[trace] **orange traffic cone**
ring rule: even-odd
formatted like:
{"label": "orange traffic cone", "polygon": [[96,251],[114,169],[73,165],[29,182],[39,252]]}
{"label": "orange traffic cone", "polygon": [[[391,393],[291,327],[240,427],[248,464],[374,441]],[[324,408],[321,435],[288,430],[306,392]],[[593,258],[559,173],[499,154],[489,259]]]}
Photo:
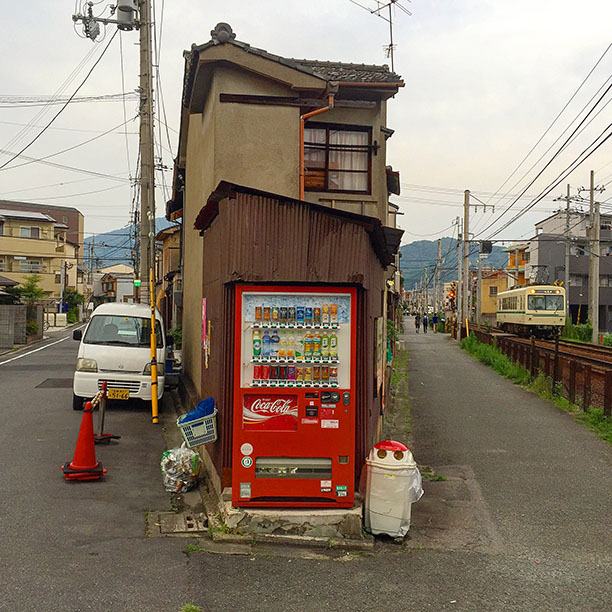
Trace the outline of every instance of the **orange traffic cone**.
{"label": "orange traffic cone", "polygon": [[93,411],[91,402],[87,402],[85,407],[73,460],[70,463],[66,462],[62,467],[66,480],[89,480],[101,478],[107,471],[100,463],[96,461],[94,441],[93,420]]}

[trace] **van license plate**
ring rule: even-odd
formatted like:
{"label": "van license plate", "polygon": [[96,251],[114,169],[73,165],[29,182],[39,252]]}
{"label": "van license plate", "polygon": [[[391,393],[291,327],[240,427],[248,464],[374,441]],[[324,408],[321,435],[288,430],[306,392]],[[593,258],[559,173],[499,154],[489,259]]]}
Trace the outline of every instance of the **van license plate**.
{"label": "van license plate", "polygon": [[118,389],[112,388],[107,390],[107,395],[108,399],[125,400],[129,400],[129,389]]}

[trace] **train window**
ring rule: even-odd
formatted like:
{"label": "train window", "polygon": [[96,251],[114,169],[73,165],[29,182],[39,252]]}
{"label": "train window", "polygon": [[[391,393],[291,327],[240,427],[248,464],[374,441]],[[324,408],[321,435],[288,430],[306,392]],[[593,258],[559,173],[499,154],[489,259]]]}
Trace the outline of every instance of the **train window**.
{"label": "train window", "polygon": [[530,295],[528,298],[528,306],[529,310],[545,310],[554,311],[563,310],[564,308],[563,295],[536,296]]}

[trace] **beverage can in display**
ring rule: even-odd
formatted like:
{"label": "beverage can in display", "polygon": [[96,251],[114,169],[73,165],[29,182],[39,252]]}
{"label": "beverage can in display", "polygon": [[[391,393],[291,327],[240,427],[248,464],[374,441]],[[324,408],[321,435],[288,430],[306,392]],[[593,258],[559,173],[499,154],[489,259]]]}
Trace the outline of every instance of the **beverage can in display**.
{"label": "beverage can in display", "polygon": [[329,370],[329,379],[330,383],[338,383],[338,368],[330,365]]}
{"label": "beverage can in display", "polygon": [[254,365],[253,370],[253,380],[260,380],[261,378],[261,366],[259,365]]}
{"label": "beverage can in display", "polygon": [[271,338],[270,353],[270,358],[278,358],[279,354],[280,337],[277,330],[273,330]]}
{"label": "beverage can in display", "polygon": [[321,322],[321,308],[316,306],[313,310],[313,323],[316,324],[320,324]]}
{"label": "beverage can in display", "polygon": [[287,307],[280,307],[279,312],[279,317],[281,322],[287,322],[288,316]]}
{"label": "beverage can in display", "polygon": [[287,367],[285,366],[278,366],[278,371],[277,378],[280,380],[285,380],[287,377],[286,372],[287,374]]}
{"label": "beverage can in display", "polygon": [[278,366],[269,366],[269,376],[270,380],[276,380],[278,377]]}
{"label": "beverage can in display", "polygon": [[326,384],[328,383],[329,379],[329,366],[321,366],[321,381]]}
{"label": "beverage can in display", "polygon": [[329,335],[329,353],[330,359],[338,359],[338,339],[336,333]]}
{"label": "beverage can in display", "polygon": [[260,377],[261,375],[261,380],[268,380],[270,377],[270,366],[268,365],[263,365],[261,366],[261,370]]}
{"label": "beverage can in display", "polygon": [[314,382],[319,382],[321,378],[321,366],[313,366],[312,371],[312,377]]}
{"label": "beverage can in display", "polygon": [[258,358],[261,354],[262,346],[261,333],[257,329],[253,331],[252,338],[253,356]]}
{"label": "beverage can in display", "polygon": [[290,380],[296,380],[296,370],[295,366],[288,366],[287,369],[287,379]]}
{"label": "beverage can in display", "polygon": [[262,320],[262,307],[260,306],[256,306],[255,309],[255,321],[257,322],[261,322]]}
{"label": "beverage can in display", "polygon": [[304,369],[301,367],[297,367],[296,370],[296,380],[301,382],[302,381],[304,380]]}
{"label": "beverage can in display", "polygon": [[313,351],[314,345],[313,336],[308,332],[304,337],[304,357],[309,358],[313,356]]}
{"label": "beverage can in display", "polygon": [[304,382],[308,382],[312,381],[313,371],[312,372],[312,367],[308,366],[304,368]]}
{"label": "beverage can in display", "polygon": [[320,333],[316,333],[315,335],[314,333],[312,345],[313,346],[312,353],[314,357],[321,357],[321,351],[322,341]]}
{"label": "beverage can in display", "polygon": [[280,339],[278,353],[278,357],[281,358],[286,358],[287,354],[286,349],[287,351],[287,339],[286,332],[281,330],[280,335]]}
{"label": "beverage can in display", "polygon": [[338,304],[332,304],[334,303],[330,304],[330,323],[338,323]]}
{"label": "beverage can in display", "polygon": [[278,322],[279,320],[279,308],[276,306],[275,306],[271,308],[271,318],[273,322]]}
{"label": "beverage can in display", "polygon": [[329,347],[329,337],[327,334],[323,334],[322,336],[321,334],[321,355],[323,359],[328,359],[330,354]]}
{"label": "beverage can in display", "polygon": [[300,306],[296,307],[296,319],[298,324],[303,324],[304,322],[305,315],[305,311],[304,307],[298,307]]}
{"label": "beverage can in display", "polygon": [[328,304],[322,304],[322,313],[321,317],[322,319],[322,323],[327,326],[330,322],[330,305]]}
{"label": "beverage can in display", "polygon": [[265,330],[262,340],[262,353],[264,357],[269,358],[271,351],[271,338],[268,330]]}
{"label": "beverage can in display", "polygon": [[270,322],[271,318],[271,311],[270,307],[263,307],[263,321],[268,322]]}
{"label": "beverage can in display", "polygon": [[304,323],[307,325],[312,325],[313,321],[313,309],[310,307],[306,307],[304,310]]}
{"label": "beverage can in display", "polygon": [[287,333],[287,341],[286,354],[287,358],[292,360],[295,359],[295,337],[292,330]]}
{"label": "beverage can in display", "polygon": [[289,307],[288,310],[288,320],[291,324],[296,322],[296,308],[294,307]]}

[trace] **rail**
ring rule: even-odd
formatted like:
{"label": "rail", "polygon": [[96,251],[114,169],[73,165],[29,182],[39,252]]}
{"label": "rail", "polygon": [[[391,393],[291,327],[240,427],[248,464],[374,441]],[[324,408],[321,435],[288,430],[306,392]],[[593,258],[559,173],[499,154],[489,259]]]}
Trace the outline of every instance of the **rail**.
{"label": "rail", "polygon": [[471,325],[470,330],[480,342],[491,345],[495,345],[508,357],[528,370],[532,379],[541,374],[551,379],[555,390],[560,385],[559,391],[573,404],[578,404],[585,412],[591,406],[603,409],[604,415],[608,417],[612,416],[612,350],[602,347],[583,345],[557,340],[553,342],[524,338]]}

